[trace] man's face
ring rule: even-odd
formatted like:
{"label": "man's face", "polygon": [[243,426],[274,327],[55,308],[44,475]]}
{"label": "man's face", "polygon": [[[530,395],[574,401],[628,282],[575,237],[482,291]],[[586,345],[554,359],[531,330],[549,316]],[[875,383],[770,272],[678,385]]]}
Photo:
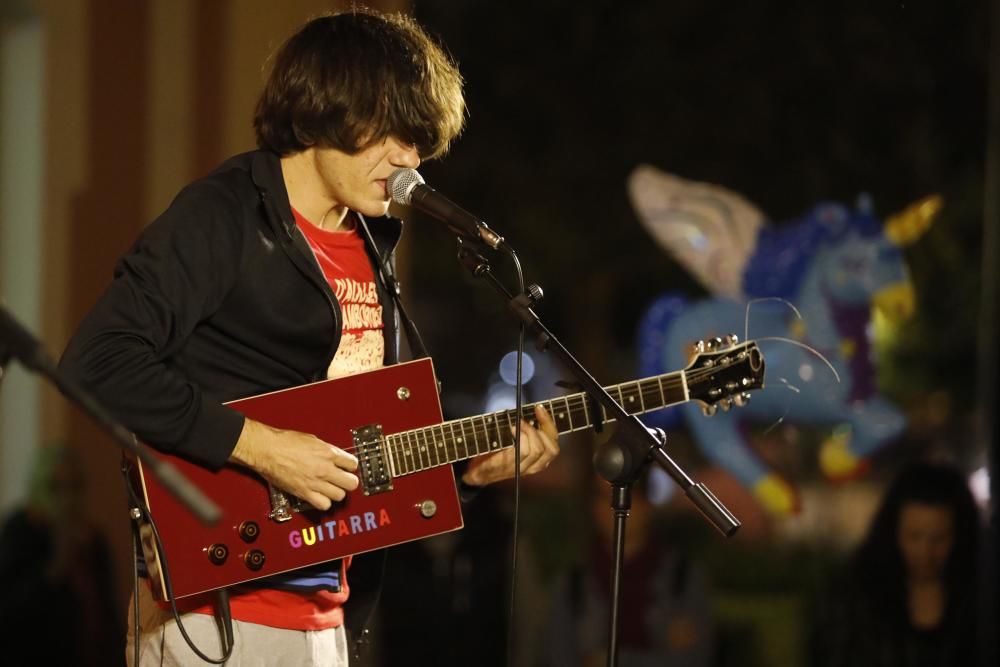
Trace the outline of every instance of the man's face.
{"label": "man's face", "polygon": [[417,168],[421,160],[415,147],[390,136],[367,147],[352,155],[333,148],[315,148],[314,166],[328,196],[333,200],[333,206],[343,206],[367,216],[374,217],[385,215],[388,209],[390,198],[386,185],[389,175],[398,168]]}

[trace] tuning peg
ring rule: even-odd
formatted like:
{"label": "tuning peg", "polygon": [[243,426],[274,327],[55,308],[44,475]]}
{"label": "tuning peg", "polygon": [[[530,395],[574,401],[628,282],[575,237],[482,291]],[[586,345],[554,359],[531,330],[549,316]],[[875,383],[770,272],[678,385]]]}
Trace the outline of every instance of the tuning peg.
{"label": "tuning peg", "polygon": [[726,398],[719,401],[718,405],[722,410],[724,412],[728,412],[731,408],[733,406],[733,402],[731,398]]}
{"label": "tuning peg", "polygon": [[717,411],[717,406],[714,404],[706,404],[701,407],[702,412],[706,417],[710,417],[715,415]]}
{"label": "tuning peg", "polygon": [[724,337],[723,340],[726,347],[732,347],[736,346],[739,342],[739,338],[737,334],[729,334]]}
{"label": "tuning peg", "polygon": [[526,289],[526,293],[533,306],[538,304],[544,299],[544,292],[541,286],[535,284],[531,284]]}
{"label": "tuning peg", "polygon": [[734,404],[738,407],[743,407],[750,401],[751,395],[749,392],[743,392],[734,396],[733,399]]}

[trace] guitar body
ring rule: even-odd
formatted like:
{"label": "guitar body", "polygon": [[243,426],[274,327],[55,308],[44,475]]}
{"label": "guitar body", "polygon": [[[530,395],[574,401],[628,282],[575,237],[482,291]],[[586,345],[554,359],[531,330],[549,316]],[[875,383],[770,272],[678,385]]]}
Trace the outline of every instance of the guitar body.
{"label": "guitar body", "polygon": [[[463,522],[453,471],[449,464],[393,478],[392,489],[366,495],[361,486],[327,511],[310,510],[292,512],[288,520],[279,522],[269,517],[273,509],[266,481],[245,468],[228,465],[215,473],[175,456],[157,453],[160,458],[167,459],[222,508],[223,519],[214,526],[204,526],[139,466],[140,485],[161,538],[175,599],[355,554],[459,529]],[[386,434],[442,423],[435,373],[430,359],[422,359],[369,372],[242,399],[227,404],[249,417],[274,427],[310,433],[350,451],[353,429],[378,423]]]}

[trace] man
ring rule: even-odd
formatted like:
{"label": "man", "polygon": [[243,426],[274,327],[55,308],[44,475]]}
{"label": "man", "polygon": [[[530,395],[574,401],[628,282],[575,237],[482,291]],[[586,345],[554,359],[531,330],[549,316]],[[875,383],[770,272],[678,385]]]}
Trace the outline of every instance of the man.
{"label": "man", "polygon": [[[397,362],[397,315],[392,296],[391,255],[401,231],[399,222],[385,217],[389,201],[385,181],[394,170],[442,155],[461,130],[465,112],[460,74],[441,50],[411,19],[359,9],[310,21],[280,49],[254,115],[259,150],[232,158],[207,177],[187,186],[117,265],[114,280],[81,325],[63,356],[62,369],[87,387],[146,442],[215,470],[228,462],[244,466],[319,509],[327,509],[358,486],[356,457],[309,434],[279,430],[243,417],[222,402]],[[266,664],[341,665],[347,662],[344,610],[350,587],[335,562],[266,579],[262,585],[237,587],[230,597],[236,637],[233,662],[250,657]],[[188,664],[195,657],[180,637],[170,614],[153,603],[148,586],[140,584],[142,664]],[[528,474],[544,469],[558,452],[556,428],[547,414],[538,412],[539,429],[523,426],[521,471]],[[514,475],[513,451],[509,449],[472,460],[462,475],[463,485],[480,486]],[[212,606],[201,599],[185,607],[184,625],[190,635],[218,658],[220,645]]]}

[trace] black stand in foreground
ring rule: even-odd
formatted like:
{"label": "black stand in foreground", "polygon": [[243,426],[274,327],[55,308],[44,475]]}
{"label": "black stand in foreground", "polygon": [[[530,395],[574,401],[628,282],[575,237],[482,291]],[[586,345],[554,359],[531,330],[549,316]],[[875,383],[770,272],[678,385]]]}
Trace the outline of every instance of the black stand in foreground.
{"label": "black stand in foreground", "polygon": [[[528,288],[532,296],[525,294],[514,296],[494,275],[487,260],[473,248],[471,243],[459,238],[459,260],[474,276],[488,280],[506,300],[517,318],[523,322],[536,338],[536,346],[541,351],[550,350],[560,358],[590,397],[604,408],[607,421],[616,420],[619,424],[614,435],[595,456],[595,465],[599,473],[612,484],[612,509],[614,513],[614,533],[615,551],[612,578],[612,602],[607,666],[617,666],[617,639],[624,543],[628,512],[631,505],[631,485],[651,459],[661,465],[707,519],[725,536],[732,536],[742,524],[711,492],[704,484],[694,482],[664,450],[665,438],[662,431],[653,431],[645,427],[637,417],[629,414],[603,388],[542,323],[531,308],[542,294],[539,287]],[[513,250],[505,245],[505,249],[513,255]]]}
{"label": "black stand in foreground", "polygon": [[35,337],[0,305],[0,380],[2,380],[4,367],[11,358],[17,358],[24,367],[45,377],[68,398],[82,409],[104,429],[120,447],[136,456],[153,475],[187,508],[206,524],[216,523],[221,517],[221,510],[172,465],[151,455],[147,448],[137,442],[135,436],[120,424],[100,405],[96,399],[59,372],[53,359],[48,355],[40,341]]}

